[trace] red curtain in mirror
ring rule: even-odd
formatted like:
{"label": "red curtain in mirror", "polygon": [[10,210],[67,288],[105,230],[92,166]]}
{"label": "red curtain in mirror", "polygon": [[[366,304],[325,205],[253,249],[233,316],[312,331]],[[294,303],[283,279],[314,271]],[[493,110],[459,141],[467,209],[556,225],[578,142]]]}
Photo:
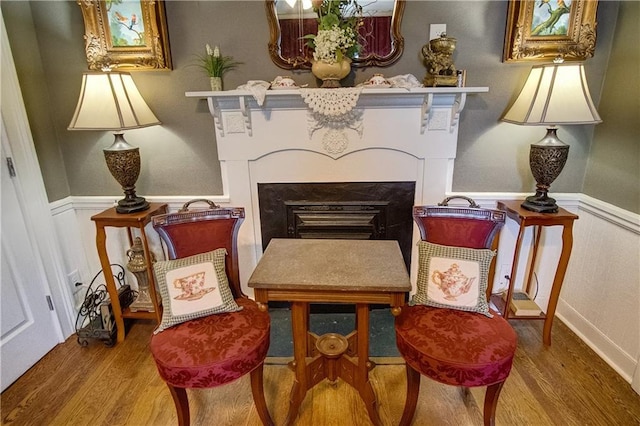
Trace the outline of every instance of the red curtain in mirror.
{"label": "red curtain in mirror", "polygon": [[[388,55],[391,51],[391,36],[390,32],[392,16],[383,16],[379,17],[367,17],[363,19],[363,25],[359,28],[360,42],[363,48],[360,57],[373,53],[382,57]],[[311,19],[284,19],[279,21],[281,32],[281,37],[280,44],[282,57],[286,58],[305,57],[308,50],[305,45],[305,41],[302,37],[308,34],[315,34],[317,31],[317,20]]]}
{"label": "red curtain in mirror", "polygon": [[360,42],[362,46],[362,51],[360,56],[365,56],[372,53],[382,57],[391,54],[391,34],[390,32],[392,16],[381,16],[379,17],[368,17],[363,19],[363,25],[359,28]]}
{"label": "red curtain in mirror", "polygon": [[311,56],[311,54],[306,55],[309,49],[306,46],[306,41],[302,37],[308,34],[313,34],[317,33],[318,24],[316,19],[305,19],[301,20],[297,19],[288,19],[279,21],[281,32],[281,41],[280,39],[281,55],[284,58],[291,58]]}

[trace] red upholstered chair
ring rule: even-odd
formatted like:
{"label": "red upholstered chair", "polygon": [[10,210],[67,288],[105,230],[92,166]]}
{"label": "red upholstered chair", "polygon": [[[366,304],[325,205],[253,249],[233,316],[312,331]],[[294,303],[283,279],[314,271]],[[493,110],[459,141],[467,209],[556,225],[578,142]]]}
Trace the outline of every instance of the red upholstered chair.
{"label": "red upholstered chair", "polygon": [[[510,372],[516,348],[516,334],[507,321],[494,311],[492,319],[480,313],[417,304],[403,307],[395,323],[397,346],[406,363],[407,397],[400,425],[409,425],[413,419],[418,398],[421,374],[444,384],[466,387],[487,386],[484,403],[484,425],[493,425],[500,391]],[[471,207],[456,207],[447,205],[448,199],[437,206],[414,207],[413,216],[421,233],[422,240],[435,244],[476,249],[496,248],[498,233],[505,221],[505,213],[498,210],[481,209],[470,198]],[[495,257],[489,269],[489,283],[492,279],[495,263]]]}
{"label": "red upholstered chair", "polygon": [[[269,346],[270,330],[270,318],[268,314],[259,310],[256,303],[243,294],[240,286],[237,247],[237,234],[244,217],[244,208],[219,208],[208,200],[195,200],[187,204],[178,212],[153,217],[153,225],[166,245],[170,259],[177,259],[222,248],[227,250],[225,265],[228,280],[236,302],[243,309],[236,312],[216,314],[188,321],[166,329],[152,336],[150,346],[151,352],[161,377],[167,383],[175,404],[180,425],[189,425],[190,419],[186,388],[212,388],[231,382],[249,373],[253,397],[259,417],[265,425],[273,425],[264,397],[263,386],[263,366]],[[187,206],[195,201],[208,201],[211,209],[189,211]],[[215,419],[211,419],[212,424],[216,423]]]}

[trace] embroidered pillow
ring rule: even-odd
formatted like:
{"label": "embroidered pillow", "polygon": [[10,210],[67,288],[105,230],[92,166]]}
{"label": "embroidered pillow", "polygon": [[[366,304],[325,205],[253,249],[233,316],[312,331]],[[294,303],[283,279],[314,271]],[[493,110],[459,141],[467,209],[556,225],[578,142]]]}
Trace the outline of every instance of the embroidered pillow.
{"label": "embroidered pillow", "polygon": [[154,334],[173,326],[191,320],[213,314],[238,311],[242,309],[236,303],[231,292],[225,270],[225,257],[227,252],[223,247],[213,251],[175,260],[159,261],[154,264],[154,271],[158,288],[162,298],[163,312],[161,323],[155,330]]}
{"label": "embroidered pillow", "polygon": [[480,313],[492,318],[489,311],[486,294],[489,267],[495,252],[489,249],[476,249],[447,246],[422,241],[418,242],[419,250],[419,267],[417,281],[417,291],[409,305],[419,304],[442,308],[447,308]]}

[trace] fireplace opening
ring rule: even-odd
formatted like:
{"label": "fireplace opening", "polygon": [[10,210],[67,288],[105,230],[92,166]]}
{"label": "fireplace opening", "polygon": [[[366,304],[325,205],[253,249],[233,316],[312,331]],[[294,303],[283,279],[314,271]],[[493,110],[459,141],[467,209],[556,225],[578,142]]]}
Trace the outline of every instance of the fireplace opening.
{"label": "fireplace opening", "polygon": [[[381,239],[398,241],[408,271],[410,268],[411,250],[413,225],[412,210],[415,198],[415,182],[348,182],[332,183],[258,183],[258,197],[263,251],[272,238],[321,238],[344,239]],[[312,306],[312,310],[320,312],[348,312],[353,310],[352,306],[325,308]]]}
{"label": "fireplace opening", "polygon": [[287,238],[342,239],[386,239],[386,212],[389,202],[345,201],[341,202],[331,201],[285,201],[287,212]]}

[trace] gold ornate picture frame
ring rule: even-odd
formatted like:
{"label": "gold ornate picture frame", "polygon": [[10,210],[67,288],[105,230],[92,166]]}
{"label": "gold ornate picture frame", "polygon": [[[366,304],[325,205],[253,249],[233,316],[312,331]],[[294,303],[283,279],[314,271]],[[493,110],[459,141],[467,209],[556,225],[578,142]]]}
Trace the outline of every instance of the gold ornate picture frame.
{"label": "gold ornate picture frame", "polygon": [[144,70],[167,70],[172,69],[164,1],[154,0],[77,0],[83,15],[85,27],[85,48],[89,70],[100,70],[108,67],[125,71]]}
{"label": "gold ornate picture frame", "polygon": [[558,56],[562,56],[566,60],[583,60],[593,57],[595,49],[596,37],[596,20],[597,0],[509,0],[509,6],[503,60],[505,62],[549,61]]}

